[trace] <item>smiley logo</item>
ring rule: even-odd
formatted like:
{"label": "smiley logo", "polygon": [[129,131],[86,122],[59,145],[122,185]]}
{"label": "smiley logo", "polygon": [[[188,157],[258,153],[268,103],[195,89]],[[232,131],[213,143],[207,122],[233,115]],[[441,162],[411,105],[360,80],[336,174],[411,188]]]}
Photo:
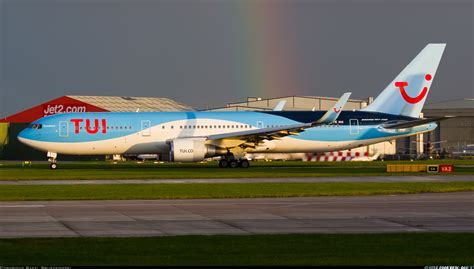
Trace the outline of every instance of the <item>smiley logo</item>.
{"label": "smiley logo", "polygon": [[[409,96],[406,91],[405,88],[409,84],[406,82],[395,82],[395,86],[398,87],[403,98],[406,102],[411,104],[415,104],[423,100],[426,95],[428,91],[428,88],[426,87],[423,88],[421,92],[418,96],[414,97]],[[431,81],[432,77],[430,74],[426,74],[425,76],[425,80],[427,81]]]}

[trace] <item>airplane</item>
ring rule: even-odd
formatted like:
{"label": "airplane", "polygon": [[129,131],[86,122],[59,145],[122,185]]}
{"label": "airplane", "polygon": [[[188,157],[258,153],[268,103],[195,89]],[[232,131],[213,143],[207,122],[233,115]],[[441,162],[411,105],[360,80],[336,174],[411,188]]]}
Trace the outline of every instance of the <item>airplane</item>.
{"label": "airplane", "polygon": [[338,102],[328,111],[279,111],[279,106],[276,111],[190,112],[93,112],[58,114],[41,118],[35,121],[19,133],[18,138],[24,144],[47,153],[51,169],[57,169],[57,154],[89,155],[120,154],[169,154],[170,161],[181,162],[198,162],[207,158],[220,157],[219,167],[246,168],[251,164],[243,156],[247,153],[315,153],[350,149],[431,131],[437,127],[437,122],[452,117],[448,116],[433,118],[418,118],[422,109],[446,45],[431,43],[426,46],[388,85],[371,104],[357,111],[342,110],[351,93],[344,94]]}

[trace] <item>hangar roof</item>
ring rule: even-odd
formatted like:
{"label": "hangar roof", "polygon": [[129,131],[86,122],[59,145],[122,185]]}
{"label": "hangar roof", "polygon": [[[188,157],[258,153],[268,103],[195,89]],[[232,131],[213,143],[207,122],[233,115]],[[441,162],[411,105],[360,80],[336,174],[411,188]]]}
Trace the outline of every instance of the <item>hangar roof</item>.
{"label": "hangar roof", "polygon": [[134,112],[138,110],[143,112],[152,111],[194,111],[192,107],[172,100],[167,98],[139,97],[100,96],[81,96],[69,95],[53,99],[4,118],[0,118],[0,122],[8,122],[12,123],[27,122],[31,122],[42,117],[60,113],[77,112]]}
{"label": "hangar roof", "polygon": [[68,95],[69,98],[75,99],[85,103],[99,107],[112,112],[126,112],[135,111],[138,109],[143,112],[160,111],[193,111],[194,108],[182,103],[166,98],[144,97],[140,97],[106,96],[88,96]]}
{"label": "hangar roof", "polygon": [[474,109],[474,99],[472,98],[463,98],[461,99],[457,99],[451,100],[432,103],[425,105],[424,109]]}

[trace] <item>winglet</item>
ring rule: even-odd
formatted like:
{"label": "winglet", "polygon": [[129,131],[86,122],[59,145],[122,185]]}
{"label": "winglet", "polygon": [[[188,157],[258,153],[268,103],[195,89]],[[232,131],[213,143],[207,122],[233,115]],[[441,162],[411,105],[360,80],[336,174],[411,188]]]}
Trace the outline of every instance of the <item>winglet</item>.
{"label": "winglet", "polygon": [[281,100],[275,107],[273,110],[274,111],[282,111],[287,101],[285,100]]}
{"label": "winglet", "polygon": [[351,94],[351,92],[345,92],[339,99],[336,104],[323,115],[320,119],[313,123],[315,124],[319,124],[330,123],[336,120],[341,112],[343,107],[344,107],[348,100]]}

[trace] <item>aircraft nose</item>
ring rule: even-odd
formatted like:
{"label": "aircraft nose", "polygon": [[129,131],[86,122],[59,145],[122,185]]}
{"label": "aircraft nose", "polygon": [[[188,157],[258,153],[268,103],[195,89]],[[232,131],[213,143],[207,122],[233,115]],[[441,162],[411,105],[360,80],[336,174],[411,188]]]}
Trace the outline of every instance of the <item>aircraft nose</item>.
{"label": "aircraft nose", "polygon": [[28,144],[28,142],[29,138],[28,140],[29,134],[28,136],[29,130],[27,129],[25,129],[21,131],[17,136],[17,138],[21,143],[29,145]]}

